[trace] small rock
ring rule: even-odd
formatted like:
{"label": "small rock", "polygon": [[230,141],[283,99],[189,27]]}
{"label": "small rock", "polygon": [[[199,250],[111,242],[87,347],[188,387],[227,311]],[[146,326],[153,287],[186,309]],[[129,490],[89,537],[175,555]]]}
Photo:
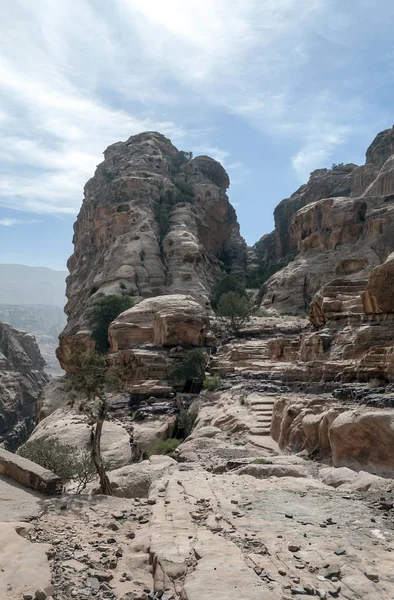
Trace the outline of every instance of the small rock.
{"label": "small rock", "polygon": [[378,574],[373,572],[367,571],[368,572],[364,572],[364,575],[371,581],[376,583],[379,582],[380,578]]}
{"label": "small rock", "polygon": [[109,529],[113,531],[118,531],[119,529],[118,525],[114,522],[110,522],[108,525],[108,529]]}
{"label": "small rock", "polygon": [[336,548],[334,551],[334,553],[338,556],[340,556],[346,554],[346,550],[342,548]]}
{"label": "small rock", "polygon": [[301,548],[301,546],[293,543],[289,543],[288,546],[288,550],[291,552],[298,552]]}
{"label": "small rock", "polygon": [[23,600],[33,600],[33,596],[32,595],[28,593],[24,593],[23,596]]}
{"label": "small rock", "polygon": [[285,570],[281,568],[279,569],[278,570],[278,574],[282,576],[286,576],[287,574],[286,570]]}
{"label": "small rock", "polygon": [[299,587],[292,587],[291,589],[291,593],[294,595],[306,595],[306,593],[303,588]]}
{"label": "small rock", "polygon": [[293,519],[293,514],[291,513],[285,513],[285,517],[289,519]]}
{"label": "small rock", "polygon": [[324,568],[323,574],[326,579],[331,579],[334,577],[340,578],[341,574],[341,569],[340,565],[336,564],[331,564]]}
{"label": "small rock", "polygon": [[120,520],[118,519],[122,519],[124,518],[124,514],[123,513],[119,511],[116,511],[112,513],[112,517],[115,519]]}
{"label": "small rock", "polygon": [[100,583],[98,579],[94,577],[88,577],[86,580],[86,585],[94,590],[99,590],[100,588]]}
{"label": "small rock", "polygon": [[157,501],[155,501],[157,500],[153,498],[149,498],[147,502],[148,505],[155,505]]}
{"label": "small rock", "polygon": [[97,579],[98,581],[103,582],[107,582],[113,579],[113,575],[112,574],[105,571],[91,571],[90,576]]}
{"label": "small rock", "polygon": [[305,591],[308,595],[314,595],[315,591],[314,587],[313,586],[309,584],[306,584],[303,586]]}
{"label": "small rock", "polygon": [[337,590],[330,590],[329,593],[331,597],[335,598],[339,597],[340,591],[341,591],[341,587],[340,586],[335,589]]}
{"label": "small rock", "polygon": [[320,589],[316,589],[316,595],[322,600],[327,600],[327,592],[324,590]]}
{"label": "small rock", "polygon": [[47,596],[46,591],[42,589],[39,589],[35,591],[35,599],[38,600],[46,600]]}

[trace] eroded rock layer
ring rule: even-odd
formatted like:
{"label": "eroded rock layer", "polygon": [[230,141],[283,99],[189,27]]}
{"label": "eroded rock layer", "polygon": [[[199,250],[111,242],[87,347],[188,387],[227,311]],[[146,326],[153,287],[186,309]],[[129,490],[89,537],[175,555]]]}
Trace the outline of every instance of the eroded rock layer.
{"label": "eroded rock layer", "polygon": [[127,294],[139,299],[168,294],[188,294],[208,309],[211,289],[220,276],[224,266],[233,273],[244,276],[246,264],[246,246],[240,235],[236,215],[226,195],[229,179],[223,167],[216,161],[206,156],[200,156],[193,159],[177,150],[167,138],[157,132],[148,132],[131,137],[126,142],[113,144],[104,153],[105,160],[98,167],[94,176],[85,186],[85,197],[74,228],[74,252],[68,263],[70,274],[67,280],[67,306],[68,323],[62,335],[58,355],[63,367],[67,369],[69,351],[73,336],[79,335],[78,341],[83,341],[80,332],[89,331],[88,310],[95,299],[107,294]]}

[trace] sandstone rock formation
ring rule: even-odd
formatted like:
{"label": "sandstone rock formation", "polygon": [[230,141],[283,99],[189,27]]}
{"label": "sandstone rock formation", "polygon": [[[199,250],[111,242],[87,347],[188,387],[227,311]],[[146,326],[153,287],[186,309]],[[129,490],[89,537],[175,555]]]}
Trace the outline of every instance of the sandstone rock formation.
{"label": "sandstone rock formation", "polygon": [[349,404],[336,401],[328,396],[312,397],[281,396],[275,403],[271,427],[272,437],[277,441],[281,449],[293,452],[305,451],[322,459],[329,458],[335,467],[349,467],[355,471],[364,471],[385,477],[394,477],[394,459],[392,449],[394,445],[394,415],[391,409],[374,409],[366,407],[353,407]]}
{"label": "sandstone rock formation", "polygon": [[233,273],[244,275],[246,264],[246,246],[240,235],[235,212],[226,195],[230,180],[222,166],[205,155],[193,159],[176,149],[168,139],[156,132],[145,132],[110,146],[104,153],[105,160],[98,167],[94,176],[85,186],[85,198],[74,228],[74,253],[68,263],[70,274],[67,280],[67,306],[68,323],[60,339],[58,358],[67,371],[70,349],[75,343],[88,343],[89,327],[87,312],[94,300],[106,294],[128,294],[138,299],[168,294],[188,294],[208,309],[211,289],[220,276],[224,266]]}
{"label": "sandstone rock formation", "polygon": [[0,441],[8,450],[14,450],[27,439],[34,427],[36,418],[38,396],[49,379],[44,371],[45,364],[33,335],[19,331],[4,323],[0,323]]}
{"label": "sandstone rock formation", "polygon": [[191,297],[179,294],[162,296],[144,300],[132,308],[119,315],[109,328],[109,336],[112,352],[147,344],[162,347],[183,345],[188,346],[205,346],[206,337],[209,323],[206,312],[201,305]]}
{"label": "sandstone rock formation", "polygon": [[267,309],[280,311],[307,311],[314,294],[325,284],[339,276],[350,280],[366,278],[371,270],[383,263],[394,249],[394,209],[392,204],[394,188],[393,164],[394,128],[379,133],[367,151],[366,165],[358,167],[354,165],[339,165],[330,170],[321,169],[312,173],[309,182],[298,190],[292,197],[281,202],[275,211],[275,231],[259,241],[259,252],[266,262],[290,263],[268,280],[261,290],[262,305]]}

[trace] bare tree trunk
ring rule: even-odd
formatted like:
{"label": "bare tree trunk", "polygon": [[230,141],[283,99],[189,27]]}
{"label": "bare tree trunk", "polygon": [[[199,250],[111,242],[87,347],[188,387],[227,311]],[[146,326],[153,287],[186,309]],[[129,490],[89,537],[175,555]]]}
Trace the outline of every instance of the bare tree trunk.
{"label": "bare tree trunk", "polygon": [[105,418],[106,417],[100,415],[92,431],[92,458],[100,480],[101,490],[104,495],[114,496],[111,485],[105,470],[101,455],[101,440],[102,430]]}

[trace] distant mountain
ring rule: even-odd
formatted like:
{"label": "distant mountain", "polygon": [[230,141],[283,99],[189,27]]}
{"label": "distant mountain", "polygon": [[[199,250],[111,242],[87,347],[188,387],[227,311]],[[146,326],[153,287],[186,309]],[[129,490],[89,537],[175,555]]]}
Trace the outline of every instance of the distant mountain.
{"label": "distant mountain", "polygon": [[19,330],[34,334],[47,365],[45,370],[50,374],[54,375],[61,374],[61,369],[55,355],[55,350],[58,344],[58,335],[65,325],[66,319],[63,309],[66,302],[65,293],[65,279],[68,273],[40,267],[33,267],[15,264],[0,264],[0,322],[4,322]]}
{"label": "distant mountain", "polygon": [[58,271],[47,268],[39,267],[33,267],[15,264],[0,264],[0,304],[27,305],[37,305],[42,304],[56,306],[63,308],[66,302],[65,293],[65,279],[68,274],[67,271]]}

